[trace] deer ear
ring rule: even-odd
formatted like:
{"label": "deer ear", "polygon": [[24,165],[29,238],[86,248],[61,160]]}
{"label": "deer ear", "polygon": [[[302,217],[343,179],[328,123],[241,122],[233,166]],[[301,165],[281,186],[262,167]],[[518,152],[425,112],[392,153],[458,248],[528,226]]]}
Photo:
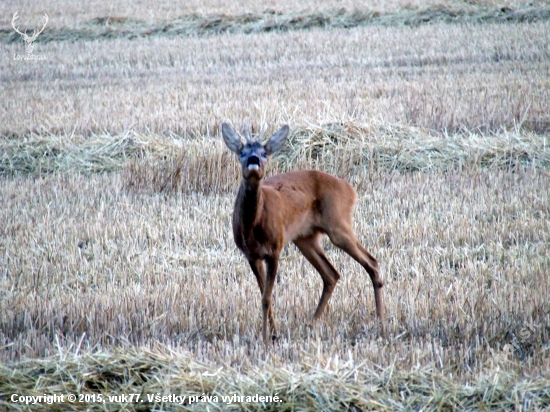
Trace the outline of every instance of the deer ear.
{"label": "deer ear", "polygon": [[239,155],[243,147],[243,144],[239,135],[227,124],[223,122],[222,127],[222,136],[227,147],[233,152]]}
{"label": "deer ear", "polygon": [[271,136],[265,145],[264,145],[267,155],[271,155],[279,151],[283,147],[285,143],[289,133],[289,129],[288,125],[284,125],[281,129]]}

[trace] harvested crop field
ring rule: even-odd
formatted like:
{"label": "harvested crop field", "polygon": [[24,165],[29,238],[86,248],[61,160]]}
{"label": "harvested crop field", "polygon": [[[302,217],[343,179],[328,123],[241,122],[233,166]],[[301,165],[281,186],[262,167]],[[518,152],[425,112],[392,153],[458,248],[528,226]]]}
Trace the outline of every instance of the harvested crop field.
{"label": "harvested crop field", "polygon": [[[474,410],[546,410],[550,405],[550,2],[363,2],[310,1],[297,6],[281,0],[262,8],[249,1],[228,7],[213,0],[177,5],[162,1],[153,9],[142,3],[93,1],[79,8],[59,0],[0,3],[0,92],[0,361],[0,406],[9,410]],[[349,180],[359,194],[353,222],[360,241],[380,262],[386,311],[384,335],[376,319],[371,280],[356,262],[326,241],[327,256],[343,276],[320,322],[310,322],[322,288],[321,277],[292,244],[283,252],[273,300],[280,338],[267,348],[261,340],[261,296],[249,266],[234,244],[230,218],[241,175],[235,158],[223,144],[219,129],[223,120],[239,127],[246,118],[255,134],[265,125],[270,133],[285,123],[292,128],[287,146],[270,163],[269,174],[312,167]],[[10,25],[14,12],[19,11],[21,29],[31,33],[47,12],[49,23],[36,40],[34,51],[45,59],[24,61],[25,45]]]}

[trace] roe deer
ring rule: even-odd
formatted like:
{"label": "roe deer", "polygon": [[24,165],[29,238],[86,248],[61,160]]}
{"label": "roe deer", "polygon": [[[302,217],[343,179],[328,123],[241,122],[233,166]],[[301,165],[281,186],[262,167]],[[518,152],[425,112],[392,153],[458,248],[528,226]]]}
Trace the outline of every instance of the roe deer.
{"label": "roe deer", "polygon": [[245,256],[257,280],[262,296],[263,322],[262,333],[264,344],[268,344],[267,323],[269,319],[274,338],[277,333],[271,301],[281,250],[291,240],[321,275],[323,282],[322,294],[313,319],[319,319],[332,294],[340,275],[327,258],[321,243],[322,235],[328,235],[332,243],[344,251],[363,266],[369,275],[373,284],[377,317],[382,320],[383,314],[382,283],[379,273],[377,261],[358,241],[352,227],[352,216],[357,194],[348,182],[323,172],[314,170],[296,171],[277,175],[264,179],[268,158],[282,148],[289,133],[289,128],[286,124],[263,145],[260,138],[253,142],[245,123],[242,130],[247,143],[242,142],[240,137],[228,124],[222,123],[222,136],[227,147],[238,156],[242,171],[242,181],[235,201],[232,224],[235,243]]}

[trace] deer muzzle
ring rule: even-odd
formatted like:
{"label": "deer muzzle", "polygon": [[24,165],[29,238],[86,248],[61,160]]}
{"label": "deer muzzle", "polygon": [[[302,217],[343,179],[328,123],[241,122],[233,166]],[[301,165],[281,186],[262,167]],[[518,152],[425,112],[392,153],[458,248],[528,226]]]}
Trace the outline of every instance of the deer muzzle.
{"label": "deer muzzle", "polygon": [[248,170],[259,170],[260,168],[260,161],[259,157],[255,156],[251,156],[247,159],[247,163],[246,166]]}

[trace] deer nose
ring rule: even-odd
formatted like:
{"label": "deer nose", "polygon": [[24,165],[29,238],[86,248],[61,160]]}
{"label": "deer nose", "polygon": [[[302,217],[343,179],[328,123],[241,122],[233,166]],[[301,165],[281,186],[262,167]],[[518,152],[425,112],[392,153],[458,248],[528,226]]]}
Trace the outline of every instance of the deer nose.
{"label": "deer nose", "polygon": [[247,167],[252,166],[250,165],[255,165],[260,166],[260,160],[258,156],[253,155],[249,157],[248,156],[247,163]]}

